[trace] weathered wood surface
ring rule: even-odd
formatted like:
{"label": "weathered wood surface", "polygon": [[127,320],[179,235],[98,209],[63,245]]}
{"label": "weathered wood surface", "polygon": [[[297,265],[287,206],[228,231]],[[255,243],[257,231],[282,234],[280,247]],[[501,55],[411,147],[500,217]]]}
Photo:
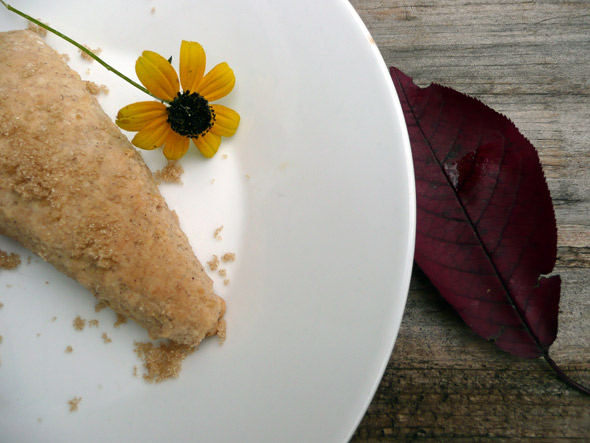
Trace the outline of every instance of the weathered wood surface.
{"label": "weathered wood surface", "polygon": [[[553,199],[558,227],[558,260],[556,270],[563,280],[558,337],[552,348],[553,359],[575,379],[590,386],[590,1],[438,0],[352,0],[353,5],[364,21],[381,51],[387,65],[400,68],[422,86],[437,82],[474,96],[511,119],[538,149]],[[543,360],[523,360],[508,355],[476,336],[438,295],[419,269],[413,275],[407,306],[398,340],[381,384],[353,439],[357,441],[408,440],[454,440],[523,439],[561,441],[573,439],[590,440],[590,398],[573,390],[558,380]]]}

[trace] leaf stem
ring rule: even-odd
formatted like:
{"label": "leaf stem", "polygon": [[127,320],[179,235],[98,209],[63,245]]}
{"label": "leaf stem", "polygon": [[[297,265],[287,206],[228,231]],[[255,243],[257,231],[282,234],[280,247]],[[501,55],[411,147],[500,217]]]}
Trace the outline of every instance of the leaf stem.
{"label": "leaf stem", "polygon": [[546,351],[543,355],[544,358],[549,365],[554,371],[566,384],[575,389],[587,395],[590,395],[590,388],[584,386],[578,383],[573,380],[567,375],[565,373],[554,361]]}
{"label": "leaf stem", "polygon": [[70,43],[96,61],[108,70],[112,72],[127,82],[143,92],[160,101],[170,103],[155,96],[144,87],[123,74],[105,62],[91,51],[67,36],[56,30],[48,25],[37,20],[6,3],[4,0],[0,0],[3,6],[10,11],[22,17],[40,27],[54,34]]}

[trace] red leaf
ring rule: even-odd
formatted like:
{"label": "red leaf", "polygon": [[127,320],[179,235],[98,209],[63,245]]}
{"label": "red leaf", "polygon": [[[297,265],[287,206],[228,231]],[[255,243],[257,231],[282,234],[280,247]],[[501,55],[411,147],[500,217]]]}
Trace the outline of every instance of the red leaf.
{"label": "red leaf", "polygon": [[515,355],[532,358],[548,355],[547,350],[556,338],[560,282],[559,276],[542,277],[552,272],[556,259],[557,230],[551,198],[535,148],[508,119],[475,99],[448,88],[437,85],[421,88],[413,84],[413,80],[394,67],[390,73],[397,90],[404,113],[410,138],[416,175],[417,213],[416,262],[443,296],[458,312],[467,324],[482,337],[495,342],[498,347]]}

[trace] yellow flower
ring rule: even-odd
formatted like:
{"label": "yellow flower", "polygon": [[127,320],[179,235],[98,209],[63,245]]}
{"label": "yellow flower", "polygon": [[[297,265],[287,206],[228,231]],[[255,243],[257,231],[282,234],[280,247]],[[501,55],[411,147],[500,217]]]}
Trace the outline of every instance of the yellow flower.
{"label": "yellow flower", "polygon": [[235,83],[235,75],[227,63],[219,63],[204,76],[206,60],[205,52],[200,44],[195,42],[182,41],[179,61],[180,79],[170,62],[160,55],[151,51],[144,51],[136,63],[136,73],[139,80],[151,94],[163,102],[144,101],[131,104],[121,109],[117,114],[116,123],[120,128],[137,133],[132,140],[134,146],[149,150],[164,146],[163,152],[167,159],[178,160],[187,152],[191,138],[202,154],[209,159],[216,153],[220,145],[222,136],[227,137],[234,135],[240,122],[239,114],[226,106],[209,103],[224,97],[232,91]]}

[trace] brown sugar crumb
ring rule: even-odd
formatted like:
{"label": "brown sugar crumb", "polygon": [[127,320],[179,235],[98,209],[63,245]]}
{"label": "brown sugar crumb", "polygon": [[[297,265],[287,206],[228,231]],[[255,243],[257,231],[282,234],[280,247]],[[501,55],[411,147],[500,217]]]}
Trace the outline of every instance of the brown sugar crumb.
{"label": "brown sugar crumb", "polygon": [[86,320],[82,318],[79,316],[78,316],[74,319],[73,323],[74,329],[78,331],[82,331],[86,325]]}
{"label": "brown sugar crumb", "polygon": [[96,82],[88,81],[83,82],[85,83],[86,90],[93,95],[98,95],[98,94],[100,91],[98,84],[94,83]]}
{"label": "brown sugar crumb", "polygon": [[78,406],[82,399],[81,397],[74,397],[74,398],[68,401],[70,408],[69,407],[70,412],[74,412],[78,410]]}
{"label": "brown sugar crumb", "polygon": [[96,319],[92,319],[88,321],[89,328],[90,327],[98,327],[99,325],[99,321]]}
{"label": "brown sugar crumb", "polygon": [[4,304],[0,302],[0,310],[4,305]]}
{"label": "brown sugar crumb", "polygon": [[221,258],[221,260],[225,263],[230,262],[234,262],[236,258],[236,255],[237,254],[228,252],[229,253],[225,253]]}
{"label": "brown sugar crumb", "polygon": [[103,309],[109,306],[108,302],[105,300],[100,300],[95,306],[95,312],[99,312]]}
{"label": "brown sugar crumb", "polygon": [[107,86],[105,85],[100,85],[100,86],[94,82],[90,81],[85,81],[85,86],[87,91],[93,95],[97,95],[101,93],[108,94],[109,90]]}
{"label": "brown sugar crumb", "polygon": [[227,154],[223,154],[222,158],[225,159],[229,158],[228,157],[228,155]]}
{"label": "brown sugar crumb", "polygon": [[123,324],[126,324],[127,322],[127,318],[124,316],[118,313],[117,314],[117,318],[114,324],[115,329],[116,328]]}
{"label": "brown sugar crumb", "polygon": [[0,343],[2,343],[3,338],[1,334],[0,337]]}
{"label": "brown sugar crumb", "polygon": [[155,14],[156,10],[155,6],[154,8],[153,6],[151,9],[151,14]]}
{"label": "brown sugar crumb", "polygon": [[101,336],[105,344],[113,342],[112,341],[110,337],[109,338],[106,332],[103,332]]}
{"label": "brown sugar crumb", "polygon": [[214,238],[217,240],[222,240],[222,238],[220,234],[223,229],[224,226],[222,224],[221,226],[217,228],[214,232]]}
{"label": "brown sugar crumb", "polygon": [[182,368],[182,361],[197,348],[187,345],[174,343],[174,342],[163,343],[158,346],[154,346],[151,342],[135,342],[135,351],[138,356],[143,362],[143,366],[147,372],[143,374],[143,378],[150,382],[159,382],[171,378],[177,378]]}
{"label": "brown sugar crumb", "polygon": [[226,269],[219,269],[219,271],[218,272],[221,277],[226,277],[227,273]]}
{"label": "brown sugar crumb", "polygon": [[57,316],[53,316],[55,317],[52,317],[51,321],[54,322],[57,320]]}
{"label": "brown sugar crumb", "polygon": [[11,270],[17,268],[21,263],[21,259],[19,254],[13,253],[8,254],[0,249],[0,269]]}
{"label": "brown sugar crumb", "polygon": [[215,271],[218,268],[219,264],[219,258],[215,255],[213,255],[212,259],[206,263],[208,264],[211,271]]}
{"label": "brown sugar crumb", "polygon": [[[45,37],[47,35],[47,31],[46,29],[31,22],[28,22],[27,29],[41,36],[41,37]],[[37,19],[37,20],[41,21],[38,19]]]}
{"label": "brown sugar crumb", "polygon": [[[100,48],[93,49],[86,45],[84,45],[85,48],[91,52],[96,55],[99,55],[102,51],[102,49]],[[82,58],[86,60],[92,61],[93,59],[92,57],[83,51],[81,50],[79,50],[81,57]]]}
{"label": "brown sugar crumb", "polygon": [[223,282],[224,285],[227,286],[230,284],[230,280],[228,279],[224,279]]}
{"label": "brown sugar crumb", "polygon": [[160,170],[154,173],[154,178],[157,183],[165,182],[170,183],[182,184],[181,178],[184,170],[181,164],[177,161],[173,160],[169,160],[166,166]]}
{"label": "brown sugar crumb", "polygon": [[138,369],[136,365],[134,365],[133,368],[133,375],[134,377],[138,377]]}
{"label": "brown sugar crumb", "polygon": [[67,346],[65,350],[66,353],[72,353],[73,351],[73,350],[72,346]]}
{"label": "brown sugar crumb", "polygon": [[60,54],[61,59],[65,61],[65,62],[69,62],[70,60],[70,56],[68,54],[64,53],[62,54]]}
{"label": "brown sugar crumb", "polygon": [[219,320],[217,330],[217,336],[220,344],[224,342],[226,338],[226,333],[227,325],[225,319],[223,319],[223,318]]}

